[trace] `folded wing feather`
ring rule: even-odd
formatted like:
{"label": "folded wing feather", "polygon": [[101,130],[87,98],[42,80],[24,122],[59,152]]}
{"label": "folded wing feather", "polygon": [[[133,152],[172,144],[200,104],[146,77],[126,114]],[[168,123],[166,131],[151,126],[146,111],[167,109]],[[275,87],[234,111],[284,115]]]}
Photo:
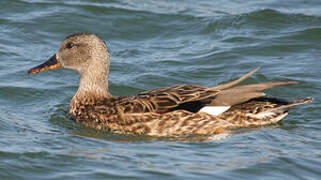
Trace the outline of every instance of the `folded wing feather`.
{"label": "folded wing feather", "polygon": [[[211,114],[219,114],[229,109],[229,107],[249,101],[251,99],[265,96],[264,90],[266,90],[278,86],[293,84],[297,84],[298,83],[293,81],[279,82],[271,82],[259,84],[255,84],[236,86],[239,83],[243,81],[260,69],[258,68],[255,69],[236,80],[210,88],[197,85],[181,85],[147,91],[139,94],[133,99],[133,105],[141,104],[144,108],[144,112],[151,112],[164,113],[176,110],[186,110],[192,112],[197,112],[201,110],[203,112],[211,112]],[[133,112],[137,113],[134,107]],[[216,108],[215,106],[221,106]]]}

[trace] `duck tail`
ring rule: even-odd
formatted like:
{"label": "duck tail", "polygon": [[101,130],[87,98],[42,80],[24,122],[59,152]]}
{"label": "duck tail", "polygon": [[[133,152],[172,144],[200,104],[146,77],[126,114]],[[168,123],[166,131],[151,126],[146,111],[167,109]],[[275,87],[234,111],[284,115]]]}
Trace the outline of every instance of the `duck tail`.
{"label": "duck tail", "polygon": [[255,114],[251,114],[250,117],[257,119],[266,120],[268,121],[263,121],[260,123],[264,124],[268,124],[277,122],[281,120],[288,115],[288,111],[296,106],[304,104],[308,104],[312,102],[314,98],[310,97],[306,97],[308,98],[296,99],[296,100],[285,103],[282,105],[277,106],[273,108],[266,109],[260,112]]}
{"label": "duck tail", "polygon": [[296,106],[300,105],[307,104],[311,103],[313,101],[313,97],[307,97],[305,98],[297,99],[293,101],[291,101],[287,104],[286,105],[282,105],[276,108],[270,109],[270,111],[272,111],[276,112],[281,110],[282,111],[286,111],[290,109],[295,107]]}
{"label": "duck tail", "polygon": [[247,79],[248,78],[260,69],[260,67],[258,67],[256,68],[250,72],[244,75],[238,79],[235,80],[227,83],[223,84],[213,87],[211,87],[211,89],[216,90],[224,90],[232,87]]}

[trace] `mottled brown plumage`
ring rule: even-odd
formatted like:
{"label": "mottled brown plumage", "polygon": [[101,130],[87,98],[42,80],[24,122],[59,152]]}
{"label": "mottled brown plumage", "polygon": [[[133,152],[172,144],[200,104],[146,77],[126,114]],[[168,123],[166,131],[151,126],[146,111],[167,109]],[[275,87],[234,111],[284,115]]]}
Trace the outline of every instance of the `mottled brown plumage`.
{"label": "mottled brown plumage", "polygon": [[[79,89],[71,101],[69,112],[72,119],[89,127],[111,131],[119,133],[141,134],[155,136],[171,136],[196,134],[207,135],[221,133],[225,131],[244,127],[259,126],[277,122],[284,118],[288,113],[289,108],[293,107],[300,104],[305,104],[311,102],[313,98],[307,98],[289,102],[273,98],[266,98],[263,91],[274,87],[283,85],[298,84],[294,81],[282,82],[274,82],[236,86],[241,82],[256,72],[258,68],[238,79],[234,81],[214,87],[207,87],[187,84],[175,86],[148,91],[132,96],[115,97],[109,93],[107,80],[109,73],[110,56],[106,45],[103,40],[94,34],[86,33],[69,35],[62,43],[58,52],[49,61],[30,70],[29,73],[36,73],[56,68],[63,67],[78,71],[81,75]],[[201,109],[210,106],[231,106],[231,108],[217,115],[214,115]]]}

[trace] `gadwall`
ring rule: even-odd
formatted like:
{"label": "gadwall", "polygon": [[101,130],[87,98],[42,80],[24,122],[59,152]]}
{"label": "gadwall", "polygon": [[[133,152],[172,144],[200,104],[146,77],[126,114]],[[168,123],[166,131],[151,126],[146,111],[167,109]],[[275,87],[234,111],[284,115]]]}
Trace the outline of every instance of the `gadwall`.
{"label": "gadwall", "polygon": [[62,67],[80,72],[80,81],[79,88],[71,101],[69,111],[72,119],[89,127],[120,133],[133,134],[140,134],[154,136],[208,135],[218,134],[232,129],[265,125],[278,122],[288,115],[288,110],[297,105],[310,103],[313,99],[309,97],[292,101],[287,101],[274,98],[266,97],[263,91],[278,86],[285,85],[298,84],[294,81],[278,82],[271,82],[259,84],[241,85],[237,86],[237,84],[246,79],[251,75],[255,73],[259,68],[252,71],[238,79],[228,83],[219,85],[215,87],[206,87],[197,85],[185,84],[143,92],[139,94],[131,96],[112,96],[109,91],[108,84],[108,80],[110,65],[110,55],[106,43],[95,34],[87,33],[80,33],[67,36],[62,43],[57,53],[46,62],[29,70],[29,73],[35,74],[43,71],[57,69]]}

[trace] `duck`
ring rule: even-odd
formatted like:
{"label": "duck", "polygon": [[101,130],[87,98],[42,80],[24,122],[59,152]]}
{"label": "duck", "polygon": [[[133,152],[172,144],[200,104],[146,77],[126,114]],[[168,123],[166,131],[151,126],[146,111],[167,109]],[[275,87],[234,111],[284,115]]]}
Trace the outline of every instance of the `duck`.
{"label": "duck", "polygon": [[299,84],[295,81],[268,82],[257,84],[238,85],[260,69],[259,67],[235,80],[212,87],[190,84],[176,85],[142,92],[135,95],[123,96],[114,96],[110,93],[108,80],[110,69],[110,53],[104,40],[94,33],[82,33],[72,34],[66,37],[61,44],[57,52],[47,61],[29,70],[28,73],[32,74],[36,74],[44,71],[65,68],[79,72],[80,76],[79,88],[71,100],[68,112],[70,119],[82,124],[87,127],[110,132],[124,134],[142,135],[162,137],[180,136],[201,135],[214,135],[241,128],[257,127],[276,123],[284,119],[292,108],[299,105],[311,103],[313,98],[309,97],[292,100],[290,101],[267,96],[263,91],[279,86]]}

